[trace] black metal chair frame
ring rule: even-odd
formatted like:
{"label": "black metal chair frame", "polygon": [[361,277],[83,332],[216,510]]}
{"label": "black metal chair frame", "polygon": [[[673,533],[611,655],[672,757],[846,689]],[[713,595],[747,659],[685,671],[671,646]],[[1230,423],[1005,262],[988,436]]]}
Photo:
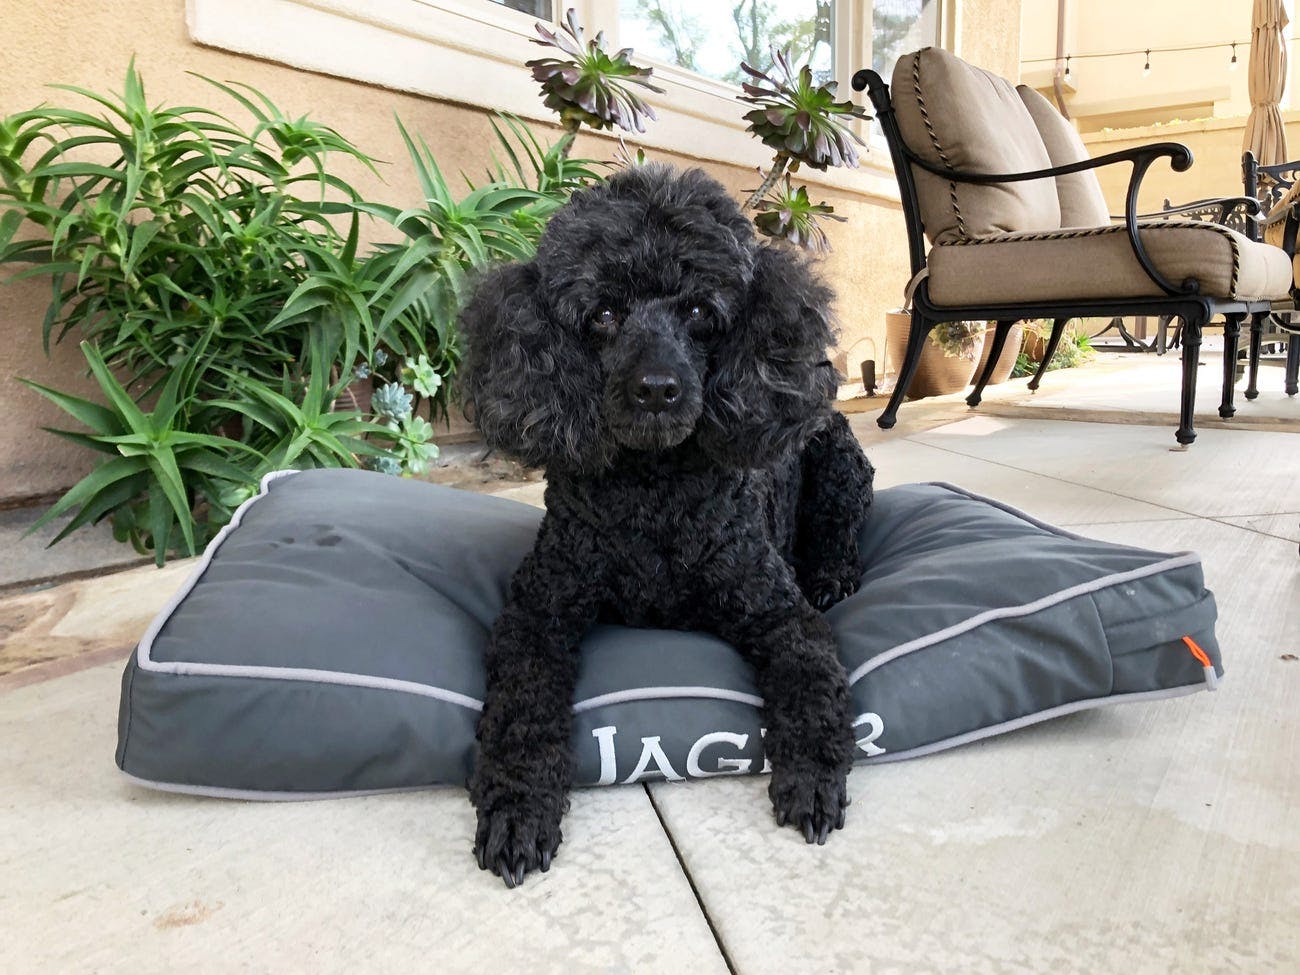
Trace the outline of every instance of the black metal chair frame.
{"label": "black metal chair frame", "polygon": [[[1149,316],[1171,315],[1183,321],[1182,390],[1177,442],[1186,446],[1195,440],[1194,419],[1195,393],[1202,328],[1217,314],[1225,317],[1225,368],[1220,417],[1232,417],[1237,341],[1242,323],[1250,317],[1253,332],[1271,311],[1271,302],[1253,302],[1202,296],[1195,278],[1175,283],[1162,276],[1149,257],[1139,236],[1137,197],[1142,178],[1155,160],[1167,157],[1174,171],[1185,172],[1193,162],[1189,148],[1173,142],[1128,149],[1063,166],[1021,173],[995,174],[964,172],[935,165],[917,155],[902,139],[886,82],[874,70],[862,69],[852,77],[854,90],[867,90],[890,151],[899,186],[906,225],[913,281],[919,281],[912,295],[912,319],[907,346],[892,397],[877,422],[882,429],[893,428],[899,408],[915,374],[929,333],[938,323],[971,319],[997,322],[987,364],[967,402],[977,407],[1013,324],[1021,320],[1052,319],[1053,325],[1042,362],[1028,387],[1036,390],[1069,320],[1080,317]],[[924,231],[912,165],[954,182],[982,185],[1053,178],[1122,162],[1133,164],[1126,196],[1125,230],[1137,262],[1164,294],[1158,297],[949,306],[937,306],[929,299],[928,284],[921,276],[927,265]],[[1255,215],[1259,212],[1258,200],[1237,200]]]}
{"label": "black metal chair frame", "polygon": [[[1260,165],[1252,152],[1248,150],[1243,153],[1243,188],[1246,195],[1260,200],[1265,212],[1270,211],[1273,207],[1300,177],[1300,160],[1269,166]],[[1300,389],[1300,336],[1291,331],[1295,326],[1290,322],[1284,323],[1279,314],[1293,313],[1300,309],[1298,290],[1293,278],[1290,301],[1273,303],[1273,322],[1289,332],[1285,373],[1285,393],[1294,396]],[[1292,206],[1284,225],[1282,247],[1289,255],[1295,256],[1300,219],[1296,206]],[[1250,375],[1246,392],[1248,400],[1258,396],[1257,385],[1261,337],[1257,338],[1252,329],[1249,365]],[[1248,234],[1253,240],[1260,240],[1263,234],[1257,223]]]}

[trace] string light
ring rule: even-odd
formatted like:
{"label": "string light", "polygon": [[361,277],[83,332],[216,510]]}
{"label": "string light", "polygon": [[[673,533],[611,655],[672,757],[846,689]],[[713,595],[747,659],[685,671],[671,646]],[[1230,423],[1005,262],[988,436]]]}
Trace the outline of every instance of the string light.
{"label": "string light", "polygon": [[[1239,62],[1237,48],[1242,45],[1249,47],[1249,41],[1221,41],[1199,44],[1168,46],[1129,50],[1121,50],[1063,55],[1065,63],[1064,79],[1068,81],[1072,78],[1071,61],[1076,58],[1088,59],[1124,57],[1140,54],[1144,55],[1143,78],[1149,77],[1151,70],[1150,56],[1153,52],[1158,54],[1208,51],[1225,47],[1230,49],[1229,69],[1235,71]],[[1024,58],[1021,63],[1026,65],[1050,62],[1060,63],[1061,57]]]}

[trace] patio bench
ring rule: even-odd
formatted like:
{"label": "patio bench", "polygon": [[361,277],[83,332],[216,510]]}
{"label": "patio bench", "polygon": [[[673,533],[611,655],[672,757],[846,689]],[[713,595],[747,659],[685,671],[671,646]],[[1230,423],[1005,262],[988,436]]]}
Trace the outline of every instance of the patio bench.
{"label": "patio bench", "polygon": [[[947,51],[929,48],[899,58],[890,85],[868,68],[854,74],[853,88],[868,91],[891,154],[905,217],[911,267],[912,323],[896,386],[878,425],[892,428],[931,329],[954,319],[996,321],[989,362],[996,362],[1014,322],[1031,319],[1053,319],[1047,361],[1070,318],[1173,315],[1183,322],[1182,390],[1177,441],[1185,446],[1195,440],[1193,411],[1202,328],[1216,315],[1225,316],[1225,368],[1221,416],[1231,416],[1237,338],[1243,321],[1259,321],[1292,289],[1291,261],[1284,251],[1219,225],[1173,219],[1142,220],[1136,208],[1142,178],[1153,163],[1166,157],[1175,171],[1183,172],[1193,163],[1189,149],[1176,143],[1158,143],[1091,158],[1073,128],[1037,93],[964,62]],[[1093,169],[1121,162],[1132,165],[1123,223],[1112,223]],[[977,407],[991,372],[987,367],[966,402]],[[1252,215],[1260,212],[1257,201],[1245,201]]]}

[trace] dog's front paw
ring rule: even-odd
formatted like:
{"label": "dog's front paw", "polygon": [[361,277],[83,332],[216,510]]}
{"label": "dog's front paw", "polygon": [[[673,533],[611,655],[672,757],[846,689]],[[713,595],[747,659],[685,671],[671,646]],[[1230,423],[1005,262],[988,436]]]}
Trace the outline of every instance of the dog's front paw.
{"label": "dog's front paw", "polygon": [[861,585],[861,568],[856,561],[852,563],[824,565],[800,578],[800,585],[809,604],[819,611],[824,611],[856,592]]}
{"label": "dog's front paw", "polygon": [[778,825],[783,826],[789,824],[802,831],[806,842],[824,845],[832,829],[843,829],[848,803],[846,771],[801,764],[785,768],[777,767],[772,771],[769,791]]}
{"label": "dog's front paw", "polygon": [[509,889],[522,884],[527,872],[537,870],[548,872],[555,853],[562,840],[560,825],[563,803],[546,801],[540,797],[511,795],[498,798],[479,806],[474,852],[480,869],[489,870],[501,878]]}

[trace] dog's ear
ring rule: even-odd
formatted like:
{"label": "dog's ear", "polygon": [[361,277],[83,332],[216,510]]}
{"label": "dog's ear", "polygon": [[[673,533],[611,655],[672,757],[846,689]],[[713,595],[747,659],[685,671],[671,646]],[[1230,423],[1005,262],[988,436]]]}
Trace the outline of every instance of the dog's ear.
{"label": "dog's ear", "polygon": [[585,473],[607,468],[612,452],[600,418],[602,387],[597,363],[584,344],[578,330],[552,315],[543,302],[537,271],[533,263],[502,265],[484,274],[460,317],[460,328],[467,345],[460,372],[460,392],[466,415],[474,421],[488,444],[530,465]]}
{"label": "dog's ear", "polygon": [[739,466],[763,466],[799,447],[825,424],[837,389],[837,377],[826,353],[834,338],[830,309],[833,294],[803,258],[783,246],[761,245],[757,250],[755,265],[745,304],[724,341],[716,348],[706,384],[698,438],[710,455]]}

